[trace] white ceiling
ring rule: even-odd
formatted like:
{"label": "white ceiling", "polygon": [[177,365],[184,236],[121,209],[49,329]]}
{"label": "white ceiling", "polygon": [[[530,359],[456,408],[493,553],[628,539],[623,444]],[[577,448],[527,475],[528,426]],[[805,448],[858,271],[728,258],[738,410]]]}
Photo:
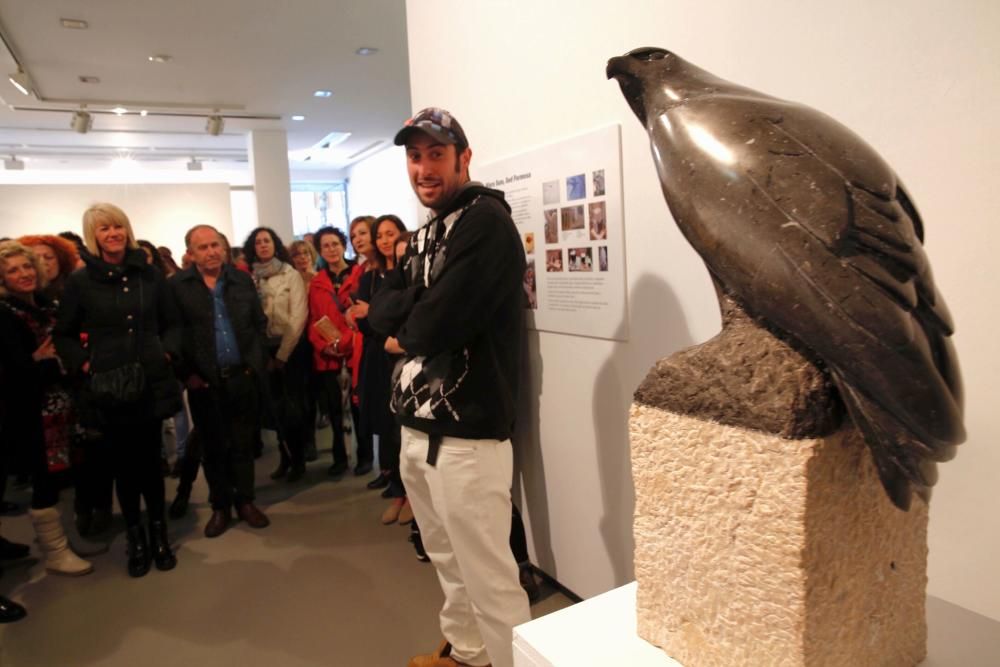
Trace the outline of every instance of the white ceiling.
{"label": "white ceiling", "polygon": [[[0,27],[31,78],[40,99],[20,94],[5,76],[17,67],[0,44],[0,158],[16,154],[29,168],[88,168],[124,151],[150,168],[181,168],[193,156],[207,161],[208,166],[231,167],[246,160],[246,133],[256,129],[285,129],[293,159],[334,131],[351,135],[332,151],[333,163],[293,162],[293,169],[339,169],[392,143],[391,138],[410,111],[404,0],[166,0],[0,0]],[[82,101],[93,116],[93,129],[85,135],[69,128],[72,114]],[[205,133],[206,119],[215,107],[226,117],[224,133],[215,137]],[[134,112],[147,108],[149,116],[98,113],[120,105]],[[63,28],[62,19],[83,19],[90,26],[83,31]],[[147,60],[152,54],[170,54],[170,62],[161,65]],[[354,52],[361,46],[378,48],[376,55],[360,56]],[[329,100],[312,97],[318,88],[334,91]],[[79,76],[98,76],[98,84],[81,83]],[[292,121],[294,114],[306,115],[305,121]],[[188,114],[162,117],[157,112]]]}

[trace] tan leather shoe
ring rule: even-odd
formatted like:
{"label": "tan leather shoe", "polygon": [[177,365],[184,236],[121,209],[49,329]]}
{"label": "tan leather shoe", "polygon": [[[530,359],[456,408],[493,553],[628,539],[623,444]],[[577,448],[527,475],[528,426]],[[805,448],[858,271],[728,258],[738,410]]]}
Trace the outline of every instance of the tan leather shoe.
{"label": "tan leather shoe", "polygon": [[404,501],[404,498],[395,498],[389,506],[384,511],[381,516],[381,524],[388,525],[395,523],[399,518]]}
{"label": "tan leather shoe", "polygon": [[414,520],[414,516],[411,504],[405,498],[403,504],[399,512],[397,520],[400,525],[407,525]]}
{"label": "tan leather shoe", "polygon": [[[408,667],[474,667],[460,662],[450,657],[451,645],[445,640],[440,644],[438,648],[434,653],[412,657],[408,663]],[[492,667],[488,664],[482,667]]]}

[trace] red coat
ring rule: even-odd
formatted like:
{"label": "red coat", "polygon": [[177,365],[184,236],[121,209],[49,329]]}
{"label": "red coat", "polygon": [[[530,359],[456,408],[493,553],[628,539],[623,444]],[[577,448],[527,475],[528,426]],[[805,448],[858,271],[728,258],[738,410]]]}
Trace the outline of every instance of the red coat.
{"label": "red coat", "polygon": [[[356,391],[358,387],[362,353],[365,341],[362,333],[355,324],[353,332],[353,348],[348,364],[352,374],[352,387],[355,391],[352,397],[354,404],[358,405],[358,397]],[[356,295],[360,287],[360,281],[365,271],[364,265],[356,264],[352,267],[350,275],[344,281],[340,290],[342,297],[347,298],[349,305],[353,304],[354,298],[350,295]]]}
{"label": "red coat", "polygon": [[[328,274],[325,270],[320,270],[310,283],[308,292],[309,310],[308,335],[313,348],[313,366],[316,371],[335,371],[340,369],[344,361],[352,356],[354,333],[347,324],[344,313],[351,303],[340,295],[350,293],[343,290],[351,278],[346,279],[339,290],[335,290]],[[338,356],[329,356],[323,353],[327,346],[327,341],[318,332],[313,325],[324,316],[327,317],[339,331],[341,337],[337,346]]]}
{"label": "red coat", "polygon": [[[337,290],[340,302],[346,309],[353,305],[354,297],[359,289],[361,278],[365,272],[364,264],[353,264],[346,275],[341,274],[343,279],[339,289]],[[352,351],[347,360],[348,367],[351,371],[352,381],[352,389],[356,391],[359,380],[359,372],[364,342],[363,334],[354,326],[352,333]],[[353,403],[358,404],[358,397],[356,393],[352,396]]]}

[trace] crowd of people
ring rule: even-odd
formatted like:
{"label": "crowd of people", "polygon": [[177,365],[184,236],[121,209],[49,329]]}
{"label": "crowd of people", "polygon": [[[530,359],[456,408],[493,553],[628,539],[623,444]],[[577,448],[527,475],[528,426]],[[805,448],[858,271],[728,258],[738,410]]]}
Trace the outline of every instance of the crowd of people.
{"label": "crowd of people", "polygon": [[[273,228],[255,228],[238,249],[210,224],[188,229],[180,267],[167,249],[139,239],[126,213],[112,203],[94,204],[82,214],[82,238],[70,232],[0,240],[0,427],[0,502],[10,476],[31,482],[30,516],[47,571],[79,577],[94,567],[72,550],[57,508],[61,490],[73,486],[75,526],[81,536],[106,535],[112,524],[112,489],[126,527],[126,569],[131,578],[178,567],[166,520],[185,516],[198,470],[204,470],[212,513],[203,530],[207,538],[221,537],[237,518],[256,530],[271,522],[256,502],[254,465],[262,450],[261,430],[274,431],[280,455],[271,480],[302,484],[308,462],[316,461],[318,424],[330,424],[330,478],[373,475],[367,485],[389,501],[379,519],[384,524],[407,524],[418,559],[434,561],[447,595],[472,595],[477,608],[491,615],[477,641],[467,627],[480,621],[466,608],[461,619],[441,615],[443,632],[464,624],[456,654],[464,650],[472,662],[457,662],[447,647],[417,664],[483,664],[517,619],[526,620],[525,593],[537,594],[519,514],[510,502],[509,433],[513,421],[512,376],[520,330],[522,253],[500,193],[468,182],[468,148],[457,120],[441,134],[442,111],[434,109],[401,129],[396,143],[406,144],[415,192],[437,217],[412,236],[398,216],[357,217],[345,231],[328,225],[288,245]],[[458,521],[458,507],[486,502],[491,521]],[[0,596],[0,622],[16,621],[27,613],[19,604]],[[0,538],[0,559],[25,558],[31,548]],[[497,458],[453,468],[470,445]],[[477,395],[499,381],[498,403],[484,410]],[[176,496],[168,509],[164,476],[179,476]],[[517,275],[513,293],[494,282],[492,273]],[[512,315],[497,323],[494,311],[513,307]],[[431,473],[452,476],[443,490]],[[474,578],[464,592],[459,568]],[[494,336],[508,337],[500,349]]]}

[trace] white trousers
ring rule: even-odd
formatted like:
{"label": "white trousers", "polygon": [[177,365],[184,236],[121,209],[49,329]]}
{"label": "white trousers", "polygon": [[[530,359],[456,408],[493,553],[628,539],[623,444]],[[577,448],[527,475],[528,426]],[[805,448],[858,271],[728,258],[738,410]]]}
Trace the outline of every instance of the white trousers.
{"label": "white trousers", "polygon": [[442,633],[452,645],[452,656],[456,661],[473,665],[491,664],[495,667],[512,667],[512,627],[530,620],[528,599],[519,582],[518,569],[509,545],[512,511],[510,491],[513,469],[511,441],[443,438],[435,466],[426,464],[429,439],[427,434],[403,426],[401,437],[401,473],[426,551],[436,569],[446,599],[439,616]]}

